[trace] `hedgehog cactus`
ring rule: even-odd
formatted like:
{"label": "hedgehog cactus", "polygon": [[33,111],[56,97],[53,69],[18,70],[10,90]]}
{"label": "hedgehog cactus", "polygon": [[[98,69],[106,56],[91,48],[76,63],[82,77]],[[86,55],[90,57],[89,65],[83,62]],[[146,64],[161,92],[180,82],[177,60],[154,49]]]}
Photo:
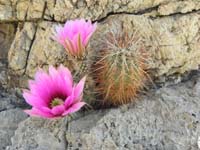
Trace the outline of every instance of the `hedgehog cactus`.
{"label": "hedgehog cactus", "polygon": [[87,62],[89,55],[88,57],[90,51],[88,51],[88,44],[91,37],[95,31],[97,26],[97,23],[93,23],[89,20],[87,21],[84,19],[74,19],[76,20],[72,20],[66,21],[66,22],[63,27],[61,26],[56,26],[55,29],[53,39],[55,40],[62,45],[65,49],[67,53],[68,57],[68,59],[75,69],[77,71],[75,76],[82,74],[86,74],[89,67],[88,60]]}
{"label": "hedgehog cactus", "polygon": [[101,46],[100,53],[98,56],[98,60],[94,67],[95,68],[94,77],[97,84],[97,91],[102,95],[105,100],[104,102],[107,104],[116,105],[123,104],[127,103],[131,101],[136,97],[138,92],[144,87],[146,79],[148,78],[148,74],[145,70],[147,67],[148,62],[148,58],[147,51],[145,51],[144,45],[142,41],[139,37],[139,35],[136,31],[132,34],[122,30],[111,30],[105,34],[104,39],[100,42]]}

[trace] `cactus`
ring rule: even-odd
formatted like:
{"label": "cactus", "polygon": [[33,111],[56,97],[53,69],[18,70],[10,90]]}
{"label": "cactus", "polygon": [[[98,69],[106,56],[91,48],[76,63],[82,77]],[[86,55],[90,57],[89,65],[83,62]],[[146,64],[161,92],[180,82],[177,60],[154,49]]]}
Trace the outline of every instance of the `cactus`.
{"label": "cactus", "polygon": [[137,95],[140,90],[143,89],[148,78],[148,74],[145,70],[147,69],[148,65],[148,60],[149,56],[146,50],[143,42],[140,37],[140,35],[136,30],[132,34],[127,32],[122,28],[116,30],[109,30],[103,38],[99,43],[101,46],[97,59],[97,61],[93,67],[94,71],[93,74],[97,87],[97,92],[102,96],[104,100],[104,104],[118,105],[127,103],[133,100]]}

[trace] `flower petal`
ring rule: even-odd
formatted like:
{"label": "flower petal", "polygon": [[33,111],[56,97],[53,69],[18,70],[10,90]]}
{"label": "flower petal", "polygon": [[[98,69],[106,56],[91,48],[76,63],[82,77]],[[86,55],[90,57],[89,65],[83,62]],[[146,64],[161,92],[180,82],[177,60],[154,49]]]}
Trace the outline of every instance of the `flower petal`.
{"label": "flower petal", "polygon": [[73,78],[71,73],[69,69],[65,67],[61,64],[58,68],[58,70],[59,74],[63,77],[61,78],[68,77],[69,78],[71,82],[73,82]]}
{"label": "flower petal", "polygon": [[46,118],[52,118],[55,116],[49,113],[45,112],[44,112],[38,109],[33,107],[31,110],[25,110],[23,111],[31,116],[36,116]]}
{"label": "flower petal", "polygon": [[[64,46],[65,50],[66,48],[70,55],[71,55],[80,57],[85,49],[85,48],[87,45],[90,38],[96,29],[96,23],[92,24],[91,20],[87,21],[84,19],[76,19],[74,20],[70,20],[65,23],[64,27],[56,27],[56,31],[57,33],[55,37],[56,41],[57,41]],[[80,35],[79,39],[81,39],[78,43],[78,35]],[[82,50],[80,53],[80,49]],[[81,47],[80,45],[81,42]],[[79,47],[78,45],[79,43]]]}
{"label": "flower petal", "polygon": [[83,39],[83,43],[86,47],[87,45],[89,41],[89,40],[95,31],[97,27],[97,23],[95,22],[91,28],[91,30],[88,30],[87,33],[86,33],[84,38]]}
{"label": "flower petal", "polygon": [[65,110],[65,106],[63,105],[60,105],[53,107],[51,111],[51,113],[57,116],[57,115],[61,115]]}
{"label": "flower petal", "polygon": [[60,94],[64,96],[70,95],[69,94],[70,90],[71,92],[71,87],[66,84],[70,84],[70,81],[66,81],[65,78],[69,79],[65,76],[64,80],[63,78],[57,70],[52,66],[50,66],[49,69],[49,73],[52,79],[54,87],[54,93]]}
{"label": "flower petal", "polygon": [[50,67],[49,72],[51,72],[51,77],[52,77],[54,82],[54,86],[56,86],[56,89],[60,89],[58,90],[63,92],[61,93],[66,96],[71,94],[72,90],[73,80],[71,73],[68,68],[67,68],[62,65],[60,65],[56,71],[55,68],[52,66]]}
{"label": "flower petal", "polygon": [[86,78],[86,76],[82,78],[76,86],[75,88],[74,95],[75,99],[78,99],[81,95],[83,91],[84,86]]}
{"label": "flower petal", "polygon": [[44,98],[47,102],[52,95],[55,90],[55,87],[51,78],[47,73],[40,69],[36,72],[35,79],[35,83],[37,87],[37,90],[42,92],[39,93],[44,93],[42,94],[46,95],[47,99],[43,97],[42,98],[43,100]]}
{"label": "flower petal", "polygon": [[67,97],[64,103],[66,109],[71,105],[73,104],[75,99],[74,98],[74,87],[71,94],[71,95]]}
{"label": "flower petal", "polygon": [[47,102],[46,104],[45,101],[41,99],[41,98],[31,94],[30,92],[26,91],[24,91],[23,94],[23,96],[25,100],[29,105],[39,108],[43,106],[47,106]]}
{"label": "flower petal", "polygon": [[[73,79],[71,73],[68,69],[61,65],[59,65],[61,66],[57,69],[52,66],[49,67],[49,74],[48,74],[42,70],[37,71],[36,75],[35,76],[35,80],[31,80],[29,81],[29,85],[30,91],[26,90],[22,93],[27,103],[34,107],[30,110],[25,110],[25,112],[29,114],[34,116],[38,116],[46,118],[53,118],[63,116],[64,112],[69,113],[71,113],[77,111],[86,103],[80,102],[82,99],[82,93],[86,77],[85,77],[75,86],[73,86]],[[54,98],[58,98],[65,99],[66,97],[64,104],[58,105],[52,108],[49,106],[51,106],[51,102]]]}
{"label": "flower petal", "polygon": [[29,82],[29,87],[30,91],[33,95],[37,96],[43,100],[47,102],[49,101],[47,100],[51,97],[49,97],[50,93],[49,95],[49,89],[46,88],[50,86],[45,86],[44,88],[44,86],[37,83],[31,80]]}
{"label": "flower petal", "polygon": [[79,102],[73,105],[71,106],[73,107],[71,107],[62,114],[62,116],[63,116],[73,113],[77,111],[87,103],[84,102]]}

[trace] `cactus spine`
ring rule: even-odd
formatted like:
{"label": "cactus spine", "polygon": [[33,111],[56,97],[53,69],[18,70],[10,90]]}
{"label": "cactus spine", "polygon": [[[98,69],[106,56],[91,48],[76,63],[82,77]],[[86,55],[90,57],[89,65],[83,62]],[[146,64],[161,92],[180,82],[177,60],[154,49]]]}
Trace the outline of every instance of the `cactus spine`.
{"label": "cactus spine", "polygon": [[115,105],[124,104],[129,102],[133,100],[137,95],[138,91],[140,91],[145,85],[146,79],[147,81],[148,75],[146,71],[145,71],[148,65],[148,56],[147,52],[144,47],[143,41],[140,38],[139,32],[135,31],[131,34],[122,29],[116,31],[110,30],[104,37],[100,42],[101,46],[97,60],[94,66],[94,78],[96,82],[97,86],[97,91],[102,95],[104,99],[104,103],[109,104]]}

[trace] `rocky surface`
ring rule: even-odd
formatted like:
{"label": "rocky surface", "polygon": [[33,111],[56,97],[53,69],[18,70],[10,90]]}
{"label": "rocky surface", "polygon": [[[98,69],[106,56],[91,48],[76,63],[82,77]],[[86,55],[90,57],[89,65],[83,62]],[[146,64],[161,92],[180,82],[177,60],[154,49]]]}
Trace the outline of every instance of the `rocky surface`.
{"label": "rocky surface", "polygon": [[12,145],[7,147],[6,150],[64,150],[66,146],[66,142],[67,142],[65,139],[64,134],[66,130],[66,123],[65,119],[51,120],[47,120],[36,118],[29,118],[19,124],[19,128],[16,130],[15,135],[12,139]]}
{"label": "rocky surface", "polygon": [[[199,20],[200,16],[198,12],[200,6],[200,2],[195,0],[185,1],[171,1],[163,0],[128,2],[130,1],[120,1],[113,3],[110,1],[102,1],[96,2],[98,1],[55,1],[55,4],[51,1],[36,1],[32,2],[24,1],[20,1],[12,5],[13,16],[14,21],[24,20],[26,22],[19,22],[16,34],[11,46],[8,57],[11,79],[16,81],[11,84],[13,86],[24,87],[28,78],[33,76],[38,67],[46,68],[50,64],[56,65],[63,63],[71,69],[77,71],[68,59],[65,50],[57,42],[52,39],[55,26],[63,23],[67,19],[81,17],[88,18],[98,22],[98,31],[94,34],[93,38],[90,42],[90,45],[96,45],[89,49],[94,52],[99,50],[98,40],[102,35],[102,33],[114,27],[109,25],[117,21],[117,24],[123,24],[130,33],[137,29],[146,42],[146,47],[150,52],[152,59],[149,70],[153,79],[156,78],[156,82],[162,84],[172,80],[174,82],[180,82],[183,75],[193,70],[198,69],[200,62],[199,27],[200,29]],[[26,17],[22,17],[24,13]],[[66,11],[63,11],[64,7]],[[67,9],[69,7],[72,9]],[[8,19],[13,20],[8,17]]]}
{"label": "rocky surface", "polygon": [[149,93],[134,104],[123,106],[119,108],[96,112],[92,112],[88,115],[80,119],[70,122],[66,137],[68,141],[68,146],[72,149],[102,149],[106,150],[115,149],[170,149],[178,150],[197,149],[197,140],[200,133],[200,120],[199,101],[200,103],[199,94],[199,79],[194,82],[190,82],[160,89],[155,92]]}
{"label": "rocky surface", "polygon": [[18,126],[18,122],[19,123],[27,118],[27,115],[19,108],[21,107],[22,109],[25,105],[24,103],[23,105],[21,98],[17,96],[16,91],[13,90],[12,92],[10,91],[8,92],[1,90],[0,97],[0,136],[0,149],[3,150],[9,145],[11,144],[11,138],[14,134],[14,133]]}
{"label": "rocky surface", "polygon": [[146,1],[142,0],[133,1],[131,0],[89,0],[71,0],[73,1],[67,0],[36,0],[32,1],[26,0],[20,1],[22,0],[1,0],[0,9],[0,20],[5,21],[12,21],[35,20],[39,20],[44,19],[54,21],[64,22],[66,19],[79,18],[83,17],[88,19],[97,20],[104,18],[110,14],[121,13],[140,14],[146,12],[144,11],[149,11],[154,10],[157,16],[163,16],[172,14],[177,13],[185,13],[197,10],[199,10],[200,6],[199,4],[199,0],[151,0]]}
{"label": "rocky surface", "polygon": [[27,118],[27,116],[21,109],[15,108],[17,109],[12,109],[5,111],[1,111],[0,114],[0,123],[1,121],[0,128],[0,149],[3,150],[7,147],[6,146],[10,145],[11,143],[11,138],[14,134],[14,133],[18,126],[18,123]]}
{"label": "rocky surface", "polygon": [[8,81],[8,73],[7,69],[8,63],[8,58],[7,60],[8,52],[9,50],[15,35],[15,25],[13,24],[1,24],[0,22],[0,88],[3,87],[7,87]]}
{"label": "rocky surface", "polygon": [[86,112],[86,115],[77,114],[72,118],[68,118],[52,120],[47,120],[35,118],[29,118],[19,124],[14,136],[12,138],[12,144],[6,148],[9,150],[47,150],[58,150],[69,149],[73,150],[77,149],[84,150],[100,149],[104,150],[129,149],[145,150],[150,149],[169,150],[185,150],[189,149],[194,150],[198,150],[197,141],[200,134],[200,77],[193,77],[193,80],[184,83],[180,83],[176,85],[150,91],[146,94],[141,96],[136,103],[125,105],[118,108],[105,109]]}
{"label": "rocky surface", "polygon": [[[199,68],[200,60],[200,38],[200,22],[200,1],[198,0],[130,0],[0,0],[0,123],[0,149],[15,150],[38,150],[89,149],[101,149],[105,150],[120,149],[166,149],[183,150],[190,149],[194,150],[198,149],[197,144],[197,140],[200,135],[200,82],[199,71],[196,77],[190,78],[193,73],[191,71]],[[113,23],[120,24],[130,32],[138,30],[141,37],[145,42],[147,50],[151,53],[152,60],[149,66],[149,71],[156,84],[164,85],[178,83],[177,85],[172,85],[155,90],[149,90],[146,95],[141,95],[137,102],[116,108],[88,111],[76,114],[73,118],[68,118],[53,120],[47,120],[36,118],[29,118],[23,113],[22,109],[27,108],[18,88],[23,88],[27,86],[27,80],[33,76],[38,67],[47,68],[49,64],[56,65],[62,63],[70,68],[75,73],[79,70],[80,66],[79,62],[71,62],[62,46],[52,39],[54,29],[56,25],[63,24],[67,19],[83,18],[98,22],[98,28],[90,42],[89,49],[93,52],[98,51],[100,47],[98,42],[98,38],[102,37],[104,32],[108,31]],[[92,91],[94,85],[91,76],[88,76],[88,82],[86,88],[86,93]],[[191,80],[180,84],[179,82],[183,79]],[[93,100],[95,100],[90,93],[86,96]],[[87,59],[84,63],[91,63]]]}

